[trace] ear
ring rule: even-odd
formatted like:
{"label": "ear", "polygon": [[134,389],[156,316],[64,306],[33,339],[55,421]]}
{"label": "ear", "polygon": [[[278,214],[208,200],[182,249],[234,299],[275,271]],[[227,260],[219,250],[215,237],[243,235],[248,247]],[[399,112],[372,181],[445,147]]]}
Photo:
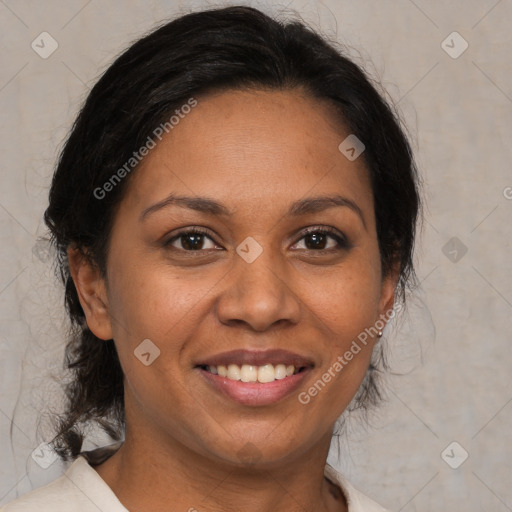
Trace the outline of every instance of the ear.
{"label": "ear", "polygon": [[69,247],[67,253],[70,271],[78,296],[81,305],[86,317],[87,325],[94,335],[103,340],[109,340],[113,338],[111,324],[109,315],[105,281],[101,276],[99,268],[77,248]]}
{"label": "ear", "polygon": [[400,261],[395,261],[391,270],[382,278],[381,291],[379,302],[379,318],[387,320],[395,302],[395,291],[400,274]]}

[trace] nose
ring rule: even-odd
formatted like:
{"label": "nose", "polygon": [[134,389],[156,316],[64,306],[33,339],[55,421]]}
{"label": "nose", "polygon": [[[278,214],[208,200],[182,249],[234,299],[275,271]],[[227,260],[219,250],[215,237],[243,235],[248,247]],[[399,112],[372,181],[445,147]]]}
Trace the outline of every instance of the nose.
{"label": "nose", "polygon": [[233,326],[238,324],[248,326],[255,331],[264,331],[278,324],[298,324],[301,310],[301,302],[294,291],[289,274],[283,267],[284,263],[277,263],[276,256],[272,256],[269,251],[264,251],[253,263],[248,263],[241,258],[237,256],[231,271],[225,278],[230,283],[217,300],[217,314],[220,321],[226,325]]}

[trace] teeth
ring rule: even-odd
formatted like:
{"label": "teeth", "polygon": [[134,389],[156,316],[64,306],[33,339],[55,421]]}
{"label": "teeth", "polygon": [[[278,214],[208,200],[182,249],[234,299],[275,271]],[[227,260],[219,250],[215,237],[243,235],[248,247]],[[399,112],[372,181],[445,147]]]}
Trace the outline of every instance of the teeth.
{"label": "teeth", "polygon": [[227,377],[232,380],[241,380],[241,371],[239,366],[237,365],[232,364],[228,366],[227,371]]}
{"label": "teeth", "polygon": [[284,365],[280,364],[275,367],[275,378],[278,379],[282,379],[286,377],[287,375],[287,367]]}
{"label": "teeth", "polygon": [[257,378],[258,382],[262,383],[273,382],[277,377],[277,372],[271,364],[267,364],[258,368],[257,374]]}
{"label": "teeth", "polygon": [[230,365],[208,366],[205,368],[211,373],[222,377],[226,377],[231,380],[246,382],[252,382],[267,383],[289,377],[298,372],[294,365],[277,364],[275,367],[273,364],[267,364],[262,366],[246,365],[239,366],[235,364],[228,364]]}
{"label": "teeth", "polygon": [[240,370],[240,380],[243,382],[256,382],[258,379],[258,367],[250,365],[243,365]]}

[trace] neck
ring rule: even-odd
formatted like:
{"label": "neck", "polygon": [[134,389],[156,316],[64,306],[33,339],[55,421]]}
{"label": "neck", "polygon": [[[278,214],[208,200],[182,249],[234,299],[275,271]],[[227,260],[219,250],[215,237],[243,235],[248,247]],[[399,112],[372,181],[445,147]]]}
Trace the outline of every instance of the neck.
{"label": "neck", "polygon": [[233,465],[221,460],[200,455],[173,439],[160,439],[152,435],[140,435],[127,429],[125,442],[118,451],[105,462],[95,468],[126,508],[133,512],[140,512],[150,509],[154,512],[168,512],[170,502],[174,510],[234,512],[268,512],[278,510],[297,511],[312,510],[326,512],[347,511],[345,499],[339,489],[324,477],[324,469],[330,443],[330,435],[318,446],[292,461],[268,464],[249,464],[243,467]]}

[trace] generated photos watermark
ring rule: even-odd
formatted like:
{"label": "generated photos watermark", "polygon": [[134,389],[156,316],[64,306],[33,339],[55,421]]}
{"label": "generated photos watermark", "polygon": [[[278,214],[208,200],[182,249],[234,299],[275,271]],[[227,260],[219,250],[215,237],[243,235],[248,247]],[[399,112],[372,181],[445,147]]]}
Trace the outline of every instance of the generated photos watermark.
{"label": "generated photos watermark", "polygon": [[380,316],[373,326],[366,328],[353,340],[351,345],[343,354],[338,356],[336,360],[327,371],[326,370],[317,381],[305,391],[299,393],[298,400],[301,404],[305,405],[309,403],[313,397],[325,388],[326,384],[335,378],[343,369],[362,349],[362,345],[366,347],[369,337],[377,335],[379,331],[383,330],[387,322],[395,316],[403,306],[398,304]]}
{"label": "generated photos watermark", "polygon": [[94,189],[93,194],[96,199],[101,200],[110,192],[142,161],[144,157],[148,155],[151,150],[155,148],[157,143],[155,139],[161,141],[164,135],[170,133],[179,123],[185,116],[191,112],[192,108],[196,106],[198,102],[195,98],[191,97],[188,101],[179,108],[174,111],[175,113],[170,117],[168,121],[162,123],[153,130],[152,134],[147,137],[146,141],[138,150],[133,152],[133,156],[128,159],[103,185]]}

